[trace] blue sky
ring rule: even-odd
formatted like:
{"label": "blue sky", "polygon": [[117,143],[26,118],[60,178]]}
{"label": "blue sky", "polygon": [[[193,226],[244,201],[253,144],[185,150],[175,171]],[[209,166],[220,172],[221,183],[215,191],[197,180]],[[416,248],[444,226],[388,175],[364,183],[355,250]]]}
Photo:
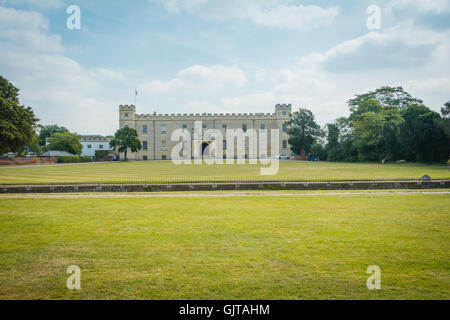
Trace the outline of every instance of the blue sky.
{"label": "blue sky", "polygon": [[[21,89],[22,102],[33,107],[43,124],[57,123],[81,134],[112,134],[118,127],[118,104],[134,104],[134,89],[139,91],[137,103],[138,113],[272,112],[276,103],[293,103],[294,109],[307,108],[312,110],[321,125],[348,114],[346,102],[354,95],[385,85],[402,86],[414,96],[423,99],[430,108],[437,110],[450,98],[450,5],[448,0],[324,1],[280,0],[148,0],[121,1],[91,0],[68,1],[62,0],[0,0],[0,73]],[[73,3],[81,8],[81,30],[69,30],[66,26],[66,8]],[[369,16],[365,11],[372,4],[381,9],[381,30],[368,30],[366,23]]]}

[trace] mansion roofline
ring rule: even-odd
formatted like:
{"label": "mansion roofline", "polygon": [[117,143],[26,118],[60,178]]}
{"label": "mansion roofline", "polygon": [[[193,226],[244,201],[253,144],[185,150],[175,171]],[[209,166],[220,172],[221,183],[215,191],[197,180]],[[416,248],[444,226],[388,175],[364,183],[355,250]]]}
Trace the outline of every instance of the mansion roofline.
{"label": "mansion roofline", "polygon": [[276,113],[200,113],[168,114],[160,114],[156,113],[150,114],[135,114],[136,109],[135,105],[119,105],[120,111],[130,111],[134,114],[135,119],[166,119],[170,118],[177,119],[185,119],[190,117],[195,118],[201,117],[204,118],[219,118],[223,119],[238,118],[256,117],[265,118],[276,118],[280,116],[276,111],[285,112],[292,112],[292,104],[277,104],[275,107]]}

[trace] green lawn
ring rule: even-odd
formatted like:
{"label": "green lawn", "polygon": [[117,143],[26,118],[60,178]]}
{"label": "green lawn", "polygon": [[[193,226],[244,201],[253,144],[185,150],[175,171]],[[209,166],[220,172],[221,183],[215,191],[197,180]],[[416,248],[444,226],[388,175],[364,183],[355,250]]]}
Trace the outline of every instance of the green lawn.
{"label": "green lawn", "polygon": [[[126,299],[361,299],[450,299],[450,198],[448,194],[404,194],[399,195],[366,194],[338,196],[334,195],[277,197],[201,198],[88,198],[46,199],[0,198],[0,299]],[[76,292],[66,289],[66,268],[77,264],[82,270],[82,290]],[[370,292],[366,286],[368,265],[377,265],[381,267],[382,290]]]}
{"label": "green lawn", "polygon": [[425,174],[435,178],[443,178],[450,177],[449,168],[443,165],[425,165],[419,164],[391,165],[352,163],[332,163],[324,162],[316,163],[308,162],[286,161],[280,162],[280,168],[278,174],[274,176],[260,176],[260,166],[254,165],[184,165],[178,166],[169,161],[153,162],[103,163],[29,167],[0,167],[0,183],[47,182],[75,182],[98,181],[174,181],[187,180],[191,181],[210,180],[223,180],[246,179],[256,180],[267,179],[307,179],[311,180],[318,179],[384,179],[407,178],[418,179]]}

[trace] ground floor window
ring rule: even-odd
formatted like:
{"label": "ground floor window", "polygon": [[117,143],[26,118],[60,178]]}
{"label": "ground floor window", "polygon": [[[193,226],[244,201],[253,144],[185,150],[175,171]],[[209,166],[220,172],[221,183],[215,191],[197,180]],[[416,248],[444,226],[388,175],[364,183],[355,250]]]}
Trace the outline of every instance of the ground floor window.
{"label": "ground floor window", "polygon": [[163,155],[162,158],[162,160],[167,160],[167,156],[165,155]]}
{"label": "ground floor window", "polygon": [[143,160],[146,161],[148,160],[148,156],[143,156]]}

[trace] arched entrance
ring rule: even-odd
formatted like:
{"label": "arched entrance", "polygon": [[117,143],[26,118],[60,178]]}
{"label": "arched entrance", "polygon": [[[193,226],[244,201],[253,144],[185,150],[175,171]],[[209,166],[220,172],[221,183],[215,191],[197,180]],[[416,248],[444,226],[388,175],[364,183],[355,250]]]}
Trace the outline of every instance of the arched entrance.
{"label": "arched entrance", "polygon": [[209,143],[207,142],[203,142],[202,145],[202,158],[208,157],[210,155],[206,154],[205,153],[205,152],[209,146]]}

